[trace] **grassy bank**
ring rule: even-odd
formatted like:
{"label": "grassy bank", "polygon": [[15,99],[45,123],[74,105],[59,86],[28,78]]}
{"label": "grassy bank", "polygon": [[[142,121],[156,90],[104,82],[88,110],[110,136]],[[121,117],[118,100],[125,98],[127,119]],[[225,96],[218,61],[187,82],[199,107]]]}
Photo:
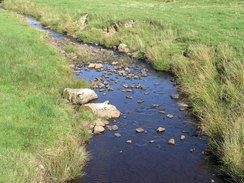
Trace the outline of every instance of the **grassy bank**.
{"label": "grassy bank", "polygon": [[56,51],[47,45],[47,38],[43,33],[30,27],[19,17],[14,13],[10,13],[0,9],[0,68],[0,140],[0,182],[18,183],[37,182],[61,182],[79,176],[82,170],[87,154],[80,145],[87,141],[90,136],[83,125],[85,122],[93,119],[92,113],[84,111],[75,114],[72,106],[64,103],[61,96],[61,92],[64,87],[76,85],[81,87],[87,84],[83,82],[74,82],[73,75],[69,70],[68,65],[68,61],[58,55]]}
{"label": "grassy bank", "polygon": [[[3,4],[6,8],[16,11],[31,14],[56,31],[67,33],[84,41],[103,44],[109,47],[123,43],[127,44],[132,53],[139,51],[138,58],[148,58],[157,70],[172,70],[178,77],[181,84],[182,91],[189,99],[193,107],[193,111],[201,120],[209,137],[209,146],[213,154],[217,157],[220,164],[219,171],[230,176],[237,182],[242,182],[244,178],[244,133],[243,112],[244,66],[243,62],[244,58],[243,50],[244,46],[244,4],[242,0],[180,0],[170,3],[154,0],[85,0],[61,0],[57,1],[47,0],[5,0]],[[83,25],[78,21],[83,14],[88,14],[88,23]],[[127,28],[122,23],[130,20],[138,20],[135,24]],[[120,24],[118,32],[113,30],[114,23]]]}

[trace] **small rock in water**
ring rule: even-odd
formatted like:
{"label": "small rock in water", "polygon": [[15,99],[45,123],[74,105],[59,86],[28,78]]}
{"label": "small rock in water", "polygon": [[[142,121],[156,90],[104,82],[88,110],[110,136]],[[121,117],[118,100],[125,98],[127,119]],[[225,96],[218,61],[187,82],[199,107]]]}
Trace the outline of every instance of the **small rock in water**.
{"label": "small rock in water", "polygon": [[124,88],[128,88],[130,86],[128,84],[124,84],[123,86]]}
{"label": "small rock in water", "polygon": [[95,134],[99,134],[104,132],[105,131],[104,127],[100,126],[95,126],[93,130],[94,135]]}
{"label": "small rock in water", "polygon": [[108,93],[103,93],[103,96],[106,96],[107,94]]}
{"label": "small rock in water", "polygon": [[165,114],[165,111],[161,110],[158,112],[161,114]]}
{"label": "small rock in water", "polygon": [[152,104],[153,109],[154,108],[159,107],[159,105],[157,104]]}
{"label": "small rock in water", "polygon": [[90,69],[95,68],[95,64],[89,64],[88,67]]}
{"label": "small rock in water", "polygon": [[183,135],[182,134],[180,139],[183,141],[186,139],[186,136]]}
{"label": "small rock in water", "polygon": [[155,143],[155,140],[150,140],[149,143]]}
{"label": "small rock in water", "polygon": [[142,99],[140,100],[138,100],[137,103],[143,103],[145,101]]}
{"label": "small rock in water", "polygon": [[121,134],[119,133],[115,133],[114,136],[119,137],[121,137]]}
{"label": "small rock in water", "polygon": [[139,79],[139,76],[135,75],[134,78],[135,79]]}
{"label": "small rock in water", "polygon": [[185,108],[190,107],[188,105],[182,102],[181,103],[180,101],[179,106],[183,107],[187,107]]}
{"label": "small rock in water", "polygon": [[145,90],[146,88],[144,85],[140,84],[139,84],[135,87],[139,89]]}
{"label": "small rock in water", "polygon": [[185,111],[187,109],[185,108],[180,108],[179,111]]}
{"label": "small rock in water", "polygon": [[104,92],[106,90],[104,89],[100,89],[99,92]]}
{"label": "small rock in water", "polygon": [[168,144],[173,145],[175,145],[175,139],[171,138],[168,142]]}
{"label": "small rock in water", "polygon": [[172,119],[174,116],[172,114],[168,114],[167,117],[168,118]]}
{"label": "small rock in water", "polygon": [[100,69],[104,66],[102,64],[95,64],[95,69]]}
{"label": "small rock in water", "polygon": [[129,92],[133,92],[133,90],[131,89],[127,89],[124,91]]}
{"label": "small rock in water", "polygon": [[159,127],[157,130],[158,133],[161,133],[165,131],[165,128]]}
{"label": "small rock in water", "polygon": [[141,133],[145,131],[143,128],[136,128],[136,132],[139,133]]}
{"label": "small rock in water", "polygon": [[119,63],[117,62],[112,62],[111,65],[117,65]]}
{"label": "small rock in water", "polygon": [[127,99],[133,99],[133,97],[131,96],[126,96]]}
{"label": "small rock in water", "polygon": [[111,125],[113,126],[108,126],[109,131],[110,130],[114,130],[112,131],[118,130],[118,126],[116,125]]}
{"label": "small rock in water", "polygon": [[191,151],[189,152],[193,152],[197,149],[193,148],[189,150]]}
{"label": "small rock in water", "polygon": [[126,143],[128,144],[132,144],[133,143],[132,140],[127,140]]}
{"label": "small rock in water", "polygon": [[149,95],[149,92],[145,92],[144,95]]}
{"label": "small rock in water", "polygon": [[160,83],[156,83],[153,85],[160,85]]}
{"label": "small rock in water", "polygon": [[108,91],[114,91],[114,88],[112,87],[108,87]]}
{"label": "small rock in water", "polygon": [[174,99],[178,99],[179,98],[179,94],[174,94],[176,95],[171,95],[171,98]]}

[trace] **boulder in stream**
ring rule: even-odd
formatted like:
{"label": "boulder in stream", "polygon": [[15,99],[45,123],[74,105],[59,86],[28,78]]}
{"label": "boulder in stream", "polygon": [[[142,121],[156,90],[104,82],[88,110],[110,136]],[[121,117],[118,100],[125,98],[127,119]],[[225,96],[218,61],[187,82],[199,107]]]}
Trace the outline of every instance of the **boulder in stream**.
{"label": "boulder in stream", "polygon": [[136,132],[139,133],[141,133],[145,131],[143,128],[136,128]]}
{"label": "boulder in stream", "polygon": [[121,114],[119,110],[113,105],[105,103],[89,103],[91,104],[87,104],[83,105],[86,106],[90,108],[95,114],[101,117],[114,118],[118,118]]}
{"label": "boulder in stream", "polygon": [[105,130],[105,128],[101,126],[95,126],[93,130],[94,135],[95,134],[99,134],[104,132]]}
{"label": "boulder in stream", "polygon": [[96,92],[90,89],[79,89],[65,88],[64,91],[63,95],[65,99],[66,99],[74,104],[85,104],[92,100],[99,98],[97,97],[99,96],[95,93]]}

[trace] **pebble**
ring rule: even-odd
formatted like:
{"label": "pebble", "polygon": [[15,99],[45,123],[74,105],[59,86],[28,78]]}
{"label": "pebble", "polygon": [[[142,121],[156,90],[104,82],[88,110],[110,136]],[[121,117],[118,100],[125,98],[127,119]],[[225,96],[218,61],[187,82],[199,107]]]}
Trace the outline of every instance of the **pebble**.
{"label": "pebble", "polygon": [[123,86],[124,88],[128,88],[130,86],[128,84],[124,84]]}
{"label": "pebble", "polygon": [[107,128],[110,130],[114,130],[112,131],[118,130],[118,126],[116,125],[109,126],[108,124]]}
{"label": "pebble", "polygon": [[144,95],[149,95],[149,92],[145,92]]}
{"label": "pebble", "polygon": [[128,144],[132,144],[133,143],[132,140],[127,140],[126,143]]}
{"label": "pebble", "polygon": [[140,100],[138,100],[137,103],[143,103],[145,101],[142,99]]}
{"label": "pebble", "polygon": [[127,99],[133,99],[133,97],[131,96],[126,96]]}
{"label": "pebble", "polygon": [[139,133],[141,133],[145,131],[143,128],[136,128],[136,132]]}
{"label": "pebble", "polygon": [[117,62],[112,62],[111,65],[117,65],[119,63]]}
{"label": "pebble", "polygon": [[175,139],[171,138],[168,142],[168,144],[173,145],[175,145]]}
{"label": "pebble", "polygon": [[155,140],[150,140],[149,143],[155,143]]}
{"label": "pebble", "polygon": [[121,137],[121,134],[119,133],[115,133],[114,136],[119,137]]}
{"label": "pebble", "polygon": [[180,139],[183,141],[186,139],[186,136],[183,135],[182,134]]}
{"label": "pebble", "polygon": [[193,148],[189,150],[191,151],[189,152],[193,152],[197,149]]}
{"label": "pebble", "polygon": [[160,106],[157,104],[152,104],[151,106],[155,108]]}
{"label": "pebble", "polygon": [[139,84],[135,87],[138,89],[140,89],[145,90],[146,88],[144,85],[140,84]]}
{"label": "pebble", "polygon": [[174,94],[176,95],[171,95],[171,98],[174,99],[178,99],[179,98],[179,94]]}
{"label": "pebble", "polygon": [[131,89],[127,89],[124,91],[129,92],[133,92],[133,90]]}
{"label": "pebble", "polygon": [[179,106],[183,107],[187,107],[185,108],[190,107],[188,105],[182,102],[181,103],[180,101]]}
{"label": "pebble", "polygon": [[103,93],[103,96],[106,96],[107,94],[108,93]]}
{"label": "pebble", "polygon": [[161,114],[165,114],[165,111],[162,110],[158,112]]}
{"label": "pebble", "polygon": [[168,114],[167,117],[168,118],[172,119],[174,116],[172,114]]}
{"label": "pebble", "polygon": [[179,111],[185,111],[187,109],[185,108],[180,108]]}
{"label": "pebble", "polygon": [[165,131],[167,129],[160,127],[157,129],[158,134],[159,133],[161,133]]}
{"label": "pebble", "polygon": [[114,91],[114,88],[113,87],[109,87],[108,90],[109,91]]}

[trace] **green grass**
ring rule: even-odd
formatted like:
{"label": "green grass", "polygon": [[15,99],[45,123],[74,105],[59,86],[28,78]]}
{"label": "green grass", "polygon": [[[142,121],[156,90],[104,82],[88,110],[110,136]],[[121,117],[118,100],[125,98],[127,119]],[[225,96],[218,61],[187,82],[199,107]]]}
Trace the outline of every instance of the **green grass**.
{"label": "green grass", "polygon": [[35,182],[61,182],[79,176],[84,163],[87,158],[87,154],[84,149],[79,147],[89,139],[89,134],[82,124],[93,119],[92,114],[87,111],[82,111],[82,113],[75,113],[72,106],[68,104],[64,104],[60,92],[67,86],[74,86],[85,87],[86,83],[80,81],[75,83],[73,76],[68,67],[69,62],[57,54],[57,51],[47,45],[47,38],[45,34],[32,28],[15,14],[0,9],[0,56],[0,129],[0,182],[18,183]]}
{"label": "green grass", "polygon": [[[181,84],[181,89],[188,97],[193,107],[193,112],[199,117],[206,129],[209,139],[209,146],[221,165],[219,169],[221,173],[227,174],[237,182],[243,182],[244,176],[244,146],[243,102],[244,78],[243,70],[244,66],[244,2],[241,0],[177,0],[174,2],[168,2],[152,0],[63,0],[56,1],[49,0],[5,0],[3,4],[6,8],[16,11],[31,14],[53,29],[59,32],[65,32],[86,42],[97,43],[111,47],[120,43],[126,43],[132,52],[140,50],[140,56],[147,57],[155,68],[159,70],[171,70],[177,75]],[[114,22],[125,22],[129,20],[139,20],[132,28],[120,28],[118,32],[111,34],[105,33],[102,29],[112,26]],[[88,24],[85,26],[81,26],[76,22],[83,14],[88,14]]]}

